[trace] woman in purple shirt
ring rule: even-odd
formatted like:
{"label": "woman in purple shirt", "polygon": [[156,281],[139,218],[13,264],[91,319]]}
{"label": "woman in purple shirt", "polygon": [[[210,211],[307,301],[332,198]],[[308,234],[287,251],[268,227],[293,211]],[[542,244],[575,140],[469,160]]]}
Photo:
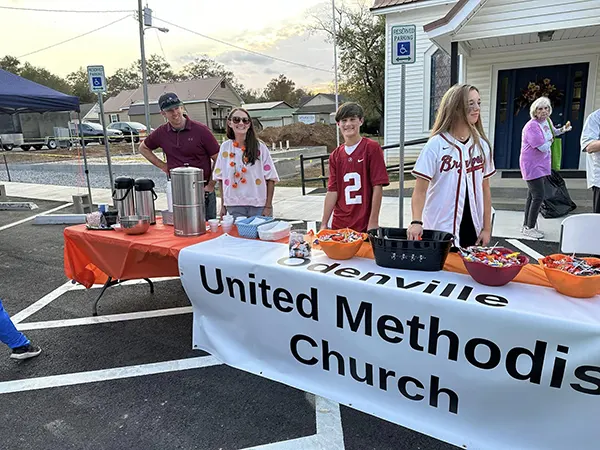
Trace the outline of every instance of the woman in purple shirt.
{"label": "woman in purple shirt", "polygon": [[571,129],[568,125],[558,129],[554,127],[550,118],[552,111],[550,100],[545,97],[541,97],[534,101],[530,108],[531,119],[524,127],[522,133],[522,142],[520,158],[520,167],[523,179],[528,183],[528,193],[525,208],[522,235],[536,239],[542,239],[545,235],[535,227],[544,196],[544,180],[551,172],[551,147],[554,137],[562,134]]}

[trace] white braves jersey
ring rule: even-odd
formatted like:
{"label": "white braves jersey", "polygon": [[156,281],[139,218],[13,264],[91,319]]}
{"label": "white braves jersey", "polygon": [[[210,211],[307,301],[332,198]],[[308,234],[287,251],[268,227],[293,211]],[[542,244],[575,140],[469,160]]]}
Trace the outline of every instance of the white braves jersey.
{"label": "white braves jersey", "polygon": [[492,176],[495,172],[492,153],[486,142],[481,140],[482,149],[475,145],[471,137],[465,145],[455,139],[448,133],[441,134],[431,137],[420,153],[412,174],[429,181],[423,213],[423,227],[427,229],[438,230],[452,233],[455,237],[455,245],[459,246],[459,233],[468,186],[469,203],[473,222],[477,236],[483,229],[484,206],[483,201],[483,180]]}

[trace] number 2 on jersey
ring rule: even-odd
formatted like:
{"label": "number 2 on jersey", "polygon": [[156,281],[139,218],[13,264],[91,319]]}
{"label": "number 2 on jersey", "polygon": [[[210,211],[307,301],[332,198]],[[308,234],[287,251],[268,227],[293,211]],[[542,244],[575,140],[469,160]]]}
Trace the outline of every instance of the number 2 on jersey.
{"label": "number 2 on jersey", "polygon": [[358,191],[360,191],[362,186],[360,174],[355,172],[344,174],[344,183],[352,183],[345,187],[344,191],[345,195],[345,201],[347,205],[353,205],[362,204],[362,195],[356,195],[352,198],[352,194]]}

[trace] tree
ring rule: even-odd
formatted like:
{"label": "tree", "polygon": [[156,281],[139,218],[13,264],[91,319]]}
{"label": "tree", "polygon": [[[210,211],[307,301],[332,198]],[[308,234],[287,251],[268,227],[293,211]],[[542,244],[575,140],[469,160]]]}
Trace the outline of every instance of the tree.
{"label": "tree", "polygon": [[108,95],[111,97],[116,95],[124,90],[138,89],[142,84],[141,73],[136,71],[133,67],[117,69],[115,73],[107,78]]}
{"label": "tree", "polygon": [[17,58],[12,56],[6,55],[0,61],[0,68],[14,74],[19,75],[21,62]]}
{"label": "tree", "polygon": [[96,95],[90,92],[88,76],[87,72],[81,66],[78,70],[67,75],[66,80],[70,86],[72,95],[79,97],[81,103],[95,103],[97,99]]}
{"label": "tree", "polygon": [[[347,7],[336,8],[335,14],[337,47],[340,59],[341,89],[350,98],[360,103],[365,109],[367,115],[382,118],[384,111],[385,73],[385,18],[381,16],[373,16],[370,11],[367,2],[361,1],[355,10]],[[330,9],[326,12],[322,11],[313,15],[315,25],[308,28],[313,32],[323,32],[327,34],[329,42],[333,42],[333,33],[331,17],[332,13]]]}
{"label": "tree", "polygon": [[[169,83],[179,81],[175,73],[174,73],[170,64],[164,57],[154,54],[146,60],[147,78],[147,82],[150,84]],[[136,62],[137,71],[141,74],[141,59]]]}
{"label": "tree", "polygon": [[63,93],[71,93],[71,86],[62,78],[54,74],[43,68],[34,66],[27,62],[21,67],[18,75],[32,81]]}
{"label": "tree", "polygon": [[262,100],[267,102],[272,101],[284,101],[293,106],[298,106],[299,101],[302,96],[306,95],[306,92],[302,89],[296,89],[293,81],[281,73],[277,78],[273,78],[267,85],[263,93]]}

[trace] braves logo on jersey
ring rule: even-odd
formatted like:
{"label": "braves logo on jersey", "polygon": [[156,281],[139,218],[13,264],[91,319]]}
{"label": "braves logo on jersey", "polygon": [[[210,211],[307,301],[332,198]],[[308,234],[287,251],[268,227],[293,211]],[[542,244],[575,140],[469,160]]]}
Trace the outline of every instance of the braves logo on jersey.
{"label": "braves logo on jersey", "polygon": [[[461,166],[460,161],[455,160],[451,155],[444,155],[441,159],[440,169],[440,173],[448,172],[452,170],[461,171]],[[468,173],[484,169],[484,161],[482,155],[477,155],[466,160],[465,165]]]}

